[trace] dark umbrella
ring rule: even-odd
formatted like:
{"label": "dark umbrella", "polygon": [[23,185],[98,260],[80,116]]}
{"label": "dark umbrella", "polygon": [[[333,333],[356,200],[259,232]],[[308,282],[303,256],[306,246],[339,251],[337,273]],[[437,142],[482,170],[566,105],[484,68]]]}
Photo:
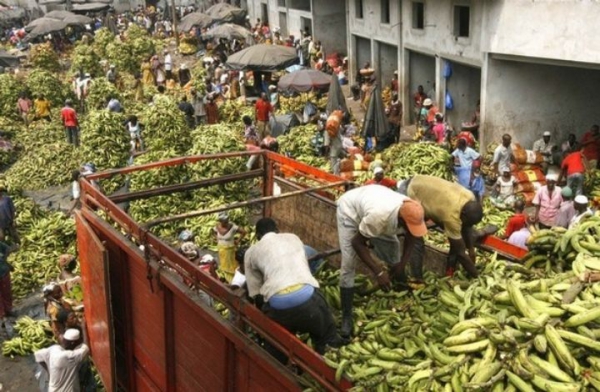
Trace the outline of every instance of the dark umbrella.
{"label": "dark umbrella", "polygon": [[205,28],[209,26],[214,22],[213,18],[208,15],[199,12],[195,12],[187,15],[182,18],[178,26],[179,30],[187,32],[191,30],[194,26],[195,27]]}
{"label": "dark umbrella", "polygon": [[92,19],[86,16],[82,15],[73,14],[73,15],[67,17],[62,21],[70,25],[83,25],[90,24],[94,21]]}
{"label": "dark umbrella", "polygon": [[388,132],[388,122],[386,118],[383,102],[377,86],[374,86],[370,98],[369,104],[366,115],[364,119],[363,136],[368,137],[384,138]]}
{"label": "dark umbrella", "polygon": [[309,91],[312,89],[322,89],[328,87],[331,82],[330,76],[327,74],[317,70],[311,69],[306,69],[304,70],[299,70],[285,75],[278,81],[278,88],[281,90],[285,90],[301,92]]}
{"label": "dark umbrella", "polygon": [[49,23],[58,22],[62,22],[54,18],[42,17],[43,18],[39,18],[32,21],[24,27],[26,31],[30,31],[34,29],[36,26]]}
{"label": "dark umbrella", "polygon": [[232,55],[227,59],[226,66],[235,70],[241,70],[264,71],[269,72],[284,69],[298,62],[298,57],[294,48],[287,47],[276,45],[259,44],[251,46]]}
{"label": "dark umbrella", "polygon": [[327,113],[331,113],[335,110],[341,110],[345,112],[348,111],[345,98],[340,85],[337,75],[333,74],[331,77],[331,82],[329,86],[328,98],[327,103],[326,109]]}
{"label": "dark umbrella", "polygon": [[204,36],[208,38],[219,38],[243,40],[248,40],[252,38],[252,33],[247,29],[241,26],[234,24],[230,23],[226,23],[214,27],[207,31]]}
{"label": "dark umbrella", "polygon": [[65,29],[67,27],[67,23],[57,20],[48,18],[47,21],[43,21],[43,22],[36,25],[32,30],[28,32],[28,40],[36,37],[42,36]]}
{"label": "dark umbrella", "polygon": [[76,15],[72,13],[72,12],[60,10],[53,10],[55,11],[51,11],[44,15],[45,18],[50,18],[59,20],[63,20],[68,17],[71,16]]}
{"label": "dark umbrella", "polygon": [[241,24],[245,22],[246,11],[240,8],[231,5],[227,3],[219,3],[212,6],[206,10],[206,14],[213,18],[215,21],[222,22],[229,22]]}

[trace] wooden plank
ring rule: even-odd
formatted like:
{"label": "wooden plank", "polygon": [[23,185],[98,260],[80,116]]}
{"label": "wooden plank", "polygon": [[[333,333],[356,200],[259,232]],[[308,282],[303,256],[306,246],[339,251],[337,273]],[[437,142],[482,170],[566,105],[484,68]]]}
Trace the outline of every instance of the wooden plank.
{"label": "wooden plank", "polygon": [[107,392],[115,391],[115,353],[114,336],[111,323],[112,317],[108,284],[108,266],[106,250],[92,229],[78,211],[76,217],[77,243],[80,262],[83,289],[86,294],[84,298],[84,310],[86,321],[86,327],[91,351],[96,366],[100,372]]}

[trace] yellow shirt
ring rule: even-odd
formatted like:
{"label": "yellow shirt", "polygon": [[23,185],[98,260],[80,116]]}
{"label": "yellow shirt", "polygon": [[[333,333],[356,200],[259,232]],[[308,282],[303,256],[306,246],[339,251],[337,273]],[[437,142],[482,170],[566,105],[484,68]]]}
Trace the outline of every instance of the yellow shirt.
{"label": "yellow shirt", "polygon": [[50,116],[50,102],[47,100],[36,99],[34,102],[36,116],[41,117],[45,117]]}
{"label": "yellow shirt", "polygon": [[462,209],[467,202],[475,200],[475,196],[472,192],[458,184],[450,182],[434,176],[416,175],[411,181],[407,190],[407,196],[415,200],[420,201],[424,209],[426,219],[432,219],[436,224],[443,225],[446,235],[451,239],[462,239],[461,233],[462,223],[460,216]]}

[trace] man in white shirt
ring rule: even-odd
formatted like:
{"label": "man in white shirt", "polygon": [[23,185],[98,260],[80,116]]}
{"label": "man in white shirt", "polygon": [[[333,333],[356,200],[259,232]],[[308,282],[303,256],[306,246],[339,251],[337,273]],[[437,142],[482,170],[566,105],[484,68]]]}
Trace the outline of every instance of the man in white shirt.
{"label": "man in white shirt", "polygon": [[172,58],[169,51],[166,48],[163,52],[164,56],[164,67],[166,75],[166,79],[173,79],[172,69],[173,65]]}
{"label": "man in white shirt", "polygon": [[48,348],[42,349],[34,353],[35,359],[38,363],[48,371],[49,377],[49,387],[48,392],[80,392],[79,370],[82,363],[89,355],[89,348],[85,343],[81,343],[81,338],[79,330],[75,329],[67,329],[63,335],[59,338],[59,343]]}
{"label": "man in white shirt", "polygon": [[500,175],[506,170],[511,171],[510,167],[510,163],[514,161],[514,157],[513,152],[511,146],[512,137],[508,134],[504,134],[502,138],[502,144],[495,149],[493,157],[492,164],[496,172]]}
{"label": "man in white shirt", "polygon": [[[369,185],[348,191],[337,200],[337,224],[340,248],[342,253],[340,284],[341,288],[342,321],[341,336],[349,337],[353,328],[352,312],[355,270],[360,260],[374,273],[380,287],[384,290],[391,289],[390,275],[397,280],[402,281],[406,279],[404,270],[410,259],[412,263],[413,275],[421,275],[422,259],[419,245],[427,231],[424,221],[424,210],[420,203],[410,198],[381,185]],[[371,244],[377,257],[391,266],[390,274],[379,266],[371,255],[367,242]],[[397,237],[400,228],[406,232],[402,257],[400,257],[400,244]]]}
{"label": "man in white shirt", "polygon": [[[262,310],[267,316],[283,326],[292,333],[309,333],[318,353],[324,354],[326,346],[339,347],[344,343],[337,332],[335,322],[326,301],[318,289],[319,285],[311,273],[302,241],[295,235],[290,233],[279,233],[275,222],[269,218],[261,218],[256,225],[256,236],[259,241],[248,249],[244,257],[244,270],[249,298],[257,299],[257,306],[263,301]],[[257,297],[262,296],[262,301]]]}
{"label": "man in white shirt", "polygon": [[533,151],[539,153],[543,156],[544,162],[542,167],[545,173],[547,171],[548,165],[554,164],[553,153],[558,150],[555,144],[550,141],[551,137],[551,133],[549,131],[545,131],[541,139],[536,140],[533,145]]}
{"label": "man in white shirt", "polygon": [[587,197],[583,195],[577,195],[574,200],[574,207],[577,213],[573,217],[569,223],[569,230],[579,225],[582,220],[593,215],[593,212],[588,208],[589,201]]}

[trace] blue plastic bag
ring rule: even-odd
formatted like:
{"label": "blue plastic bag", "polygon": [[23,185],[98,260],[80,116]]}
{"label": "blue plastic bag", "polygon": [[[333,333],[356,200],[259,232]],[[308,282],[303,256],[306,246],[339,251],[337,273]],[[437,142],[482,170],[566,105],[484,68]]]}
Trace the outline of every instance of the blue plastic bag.
{"label": "blue plastic bag", "polygon": [[446,90],[445,101],[445,108],[448,110],[453,110],[454,106],[453,101],[453,99],[448,90]]}
{"label": "blue plastic bag", "polygon": [[452,75],[452,67],[450,62],[445,60],[443,72],[443,76],[445,79],[449,79]]}

